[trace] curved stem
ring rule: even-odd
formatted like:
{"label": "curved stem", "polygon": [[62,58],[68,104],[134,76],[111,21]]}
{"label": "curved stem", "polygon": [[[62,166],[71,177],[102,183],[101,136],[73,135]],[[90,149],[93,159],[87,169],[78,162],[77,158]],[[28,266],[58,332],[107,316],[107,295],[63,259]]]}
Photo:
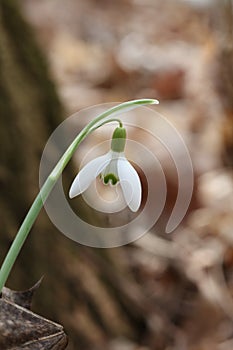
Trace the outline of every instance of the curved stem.
{"label": "curved stem", "polygon": [[88,133],[89,134],[94,131],[100,127],[105,125],[105,124],[113,122],[117,122],[119,123],[119,127],[123,127],[123,124],[121,120],[117,118],[113,118],[109,119],[106,119],[108,120],[104,121],[96,126],[92,127]]}
{"label": "curved stem", "polygon": [[[123,103],[111,108],[103,113],[102,113],[95,118],[88,124],[83,129],[74,140],[65,152],[46,180],[28,212],[10,248],[0,269],[0,294],[6,282],[17,257],[33,225],[43,205],[57,181],[67,164],[70,160],[79,145],[89,134],[91,132],[95,130],[102,125],[114,120],[115,121],[120,121],[114,118],[110,119],[105,119],[109,116],[130,110],[138,106],[149,104],[157,104],[158,100],[148,99],[143,99],[141,100],[136,100]],[[103,122],[98,125],[97,124],[103,120]]]}

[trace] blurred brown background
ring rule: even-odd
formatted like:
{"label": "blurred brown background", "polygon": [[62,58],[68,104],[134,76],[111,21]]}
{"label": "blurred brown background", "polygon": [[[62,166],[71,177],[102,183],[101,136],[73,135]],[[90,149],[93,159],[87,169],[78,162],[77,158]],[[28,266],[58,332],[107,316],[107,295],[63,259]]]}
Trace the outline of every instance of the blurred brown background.
{"label": "blurred brown background", "polygon": [[[189,147],[195,171],[195,188],[191,205],[186,218],[172,235],[164,234],[163,222],[135,243],[119,248],[105,250],[88,248],[70,241],[54,228],[43,211],[39,217],[10,277],[8,286],[14,289],[27,289],[44,274],[44,280],[34,300],[34,311],[63,324],[69,337],[68,349],[151,350],[231,350],[233,346],[233,216],[233,189],[232,176],[233,154],[233,9],[232,1],[158,0],[66,0],[22,0],[19,4],[14,0],[2,0],[0,6],[0,132],[1,144],[0,185],[1,189],[0,206],[1,217],[0,254],[3,259],[18,227],[38,190],[38,173],[40,157],[48,137],[63,119],[82,108],[103,102],[124,101],[136,98],[157,98],[161,101],[158,110],[176,126]],[[168,198],[163,216],[165,220],[177,194],[177,184],[164,158],[168,183]],[[71,178],[76,165],[67,170],[67,177]]]}

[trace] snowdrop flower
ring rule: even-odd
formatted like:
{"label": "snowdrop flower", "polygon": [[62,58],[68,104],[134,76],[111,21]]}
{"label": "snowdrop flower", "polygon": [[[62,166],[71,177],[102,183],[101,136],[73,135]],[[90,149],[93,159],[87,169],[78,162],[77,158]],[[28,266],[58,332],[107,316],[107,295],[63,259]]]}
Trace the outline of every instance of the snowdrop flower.
{"label": "snowdrop flower", "polygon": [[117,127],[113,133],[111,145],[111,150],[106,154],[94,159],[84,166],[75,178],[71,186],[69,193],[69,197],[72,198],[84,192],[90,185],[94,181],[96,177],[100,176],[104,184],[116,185],[119,183],[121,187],[123,194],[126,203],[133,212],[135,212],[140,208],[142,192],[140,179],[136,171],[126,158],[124,154],[124,150],[126,141],[126,130],[122,127]]}

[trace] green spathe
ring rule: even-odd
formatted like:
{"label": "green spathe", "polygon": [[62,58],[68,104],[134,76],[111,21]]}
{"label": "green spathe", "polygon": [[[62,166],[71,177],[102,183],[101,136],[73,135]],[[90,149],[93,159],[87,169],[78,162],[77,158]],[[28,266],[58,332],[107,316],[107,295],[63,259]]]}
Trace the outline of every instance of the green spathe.
{"label": "green spathe", "polygon": [[119,153],[124,151],[126,140],[126,129],[123,127],[117,127],[114,131],[112,137],[111,147],[112,151],[117,152]]}

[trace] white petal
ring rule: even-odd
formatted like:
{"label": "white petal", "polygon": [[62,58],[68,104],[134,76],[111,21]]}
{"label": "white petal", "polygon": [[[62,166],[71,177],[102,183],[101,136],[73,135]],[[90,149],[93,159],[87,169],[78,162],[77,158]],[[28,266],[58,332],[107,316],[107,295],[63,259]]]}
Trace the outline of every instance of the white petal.
{"label": "white petal", "polygon": [[141,183],[138,175],[136,171],[133,167],[127,160],[126,158],[120,158],[118,161],[118,174],[120,181],[121,186],[125,200],[130,209],[134,212],[136,212],[139,208],[141,203],[142,193]]}
{"label": "white petal", "polygon": [[70,199],[82,193],[88,188],[91,183],[103,170],[109,163],[111,160],[111,155],[109,151],[108,153],[102,156],[96,158],[91,161],[84,166],[75,178],[70,188],[69,195]]}

